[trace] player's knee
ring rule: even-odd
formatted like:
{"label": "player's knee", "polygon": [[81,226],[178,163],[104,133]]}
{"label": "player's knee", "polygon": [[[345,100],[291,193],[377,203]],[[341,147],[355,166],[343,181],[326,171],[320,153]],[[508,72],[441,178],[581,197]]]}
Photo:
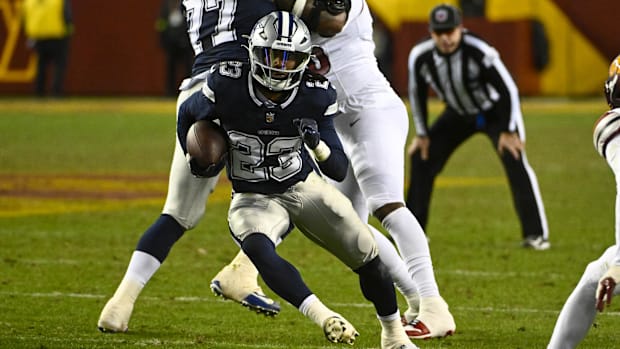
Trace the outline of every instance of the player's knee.
{"label": "player's knee", "polygon": [[255,265],[263,265],[271,260],[275,255],[275,245],[271,239],[265,235],[261,233],[252,233],[245,238],[242,242],[241,247],[244,252],[250,259]]}
{"label": "player's knee", "polygon": [[186,212],[175,208],[165,207],[162,213],[168,215],[172,217],[186,230],[190,230],[196,227],[202,218],[205,212],[205,208],[203,204],[201,207],[189,210]]}
{"label": "player's knee", "polygon": [[368,279],[381,280],[381,279],[390,278],[389,270],[385,264],[381,260],[378,255],[371,260],[362,266],[354,270],[360,277]]}
{"label": "player's knee", "polygon": [[385,218],[388,215],[394,211],[402,207],[405,207],[405,204],[402,202],[392,202],[383,205],[373,211],[373,214],[378,220],[382,222]]}

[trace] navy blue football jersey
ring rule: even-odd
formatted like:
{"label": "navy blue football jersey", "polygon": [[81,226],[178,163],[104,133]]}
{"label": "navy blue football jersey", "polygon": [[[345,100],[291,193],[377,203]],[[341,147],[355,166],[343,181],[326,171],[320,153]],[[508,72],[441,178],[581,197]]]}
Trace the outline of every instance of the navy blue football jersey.
{"label": "navy blue football jersey", "polygon": [[195,75],[207,70],[214,63],[227,60],[242,60],[247,59],[247,51],[242,45],[247,46],[247,38],[256,22],[262,17],[277,9],[272,0],[246,0],[242,1],[234,0],[183,0],[182,3],[186,17],[189,37],[195,53],[195,58],[192,75]]}
{"label": "navy blue football jersey", "polygon": [[[182,148],[187,153],[185,138],[192,123],[198,120],[220,120],[220,124],[227,132],[230,142],[230,148],[227,168],[228,176],[236,192],[281,193],[294,184],[305,179],[309,173],[316,168],[293,121],[299,118],[308,118],[317,120],[321,137],[332,151],[342,151],[342,145],[333,128],[333,118],[337,112],[336,91],[325,78],[305,73],[299,86],[293,89],[287,99],[278,105],[257,95],[253,87],[253,80],[249,72],[249,65],[236,61],[226,61],[213,67],[203,88],[187,99],[180,107],[177,131]],[[342,165],[346,167],[348,163],[345,156]]]}

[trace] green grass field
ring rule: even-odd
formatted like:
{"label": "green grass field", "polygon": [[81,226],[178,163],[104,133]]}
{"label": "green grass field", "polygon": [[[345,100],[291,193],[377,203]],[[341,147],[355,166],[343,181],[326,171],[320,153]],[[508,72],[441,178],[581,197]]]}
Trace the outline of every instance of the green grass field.
{"label": "green grass field", "polygon": [[[227,232],[226,215],[230,185],[224,180],[211,198],[203,221],[176,244],[166,262],[140,295],[127,334],[101,334],[95,327],[101,309],[116,288],[139,237],[160,213],[166,192],[168,167],[175,135],[174,102],[170,100],[92,98],[60,101],[0,100],[0,315],[0,348],[327,348],[348,347],[327,342],[318,328],[288,304],[275,319],[258,316],[233,303],[220,300],[209,292],[209,280],[238,251]],[[548,215],[552,248],[543,252],[520,249],[520,230],[499,161],[486,138],[476,136],[457,151],[438,180],[428,231],[437,280],[458,324],[455,336],[416,343],[422,348],[545,348],[560,309],[587,264],[613,243],[615,184],[610,170],[592,147],[591,134],[593,122],[606,108],[602,98],[591,101],[568,101],[526,100],[523,106],[527,132],[528,159],[537,173]],[[355,275],[333,258],[297,234],[290,235],[278,250],[299,268],[307,283],[324,302],[353,322],[361,335],[353,348],[379,348],[379,325],[370,304],[362,298]],[[618,324],[620,300],[600,316],[580,348],[615,348],[620,340]]]}

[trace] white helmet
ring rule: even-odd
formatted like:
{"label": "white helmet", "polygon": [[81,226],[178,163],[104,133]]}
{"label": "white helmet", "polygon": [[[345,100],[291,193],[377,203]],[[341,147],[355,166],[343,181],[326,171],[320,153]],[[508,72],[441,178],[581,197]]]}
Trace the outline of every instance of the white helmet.
{"label": "white helmet", "polygon": [[276,91],[289,90],[299,85],[304,70],[308,64],[312,48],[310,32],[304,23],[291,13],[283,11],[275,11],[259,19],[253,28],[249,38],[249,55],[252,75],[254,79],[267,88]]}

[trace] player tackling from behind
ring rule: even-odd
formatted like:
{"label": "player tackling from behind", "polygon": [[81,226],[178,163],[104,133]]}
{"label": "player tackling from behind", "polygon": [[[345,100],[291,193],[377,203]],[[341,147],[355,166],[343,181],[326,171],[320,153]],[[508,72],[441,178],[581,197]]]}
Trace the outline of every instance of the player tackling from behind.
{"label": "player tackling from behind", "polygon": [[597,151],[607,162],[614,174],[617,188],[615,210],[615,245],[608,247],[598,259],[588,264],[580,280],[561,310],[548,345],[547,349],[569,349],[576,348],[586,335],[594,321],[597,310],[601,312],[611,304],[612,297],[620,292],[616,285],[620,284],[620,191],[620,138],[620,54],[610,63],[609,74],[604,86],[605,96],[608,104],[611,109],[601,116],[595,124],[593,138],[594,146]]}
{"label": "player tackling from behind", "polygon": [[[276,253],[276,244],[295,226],[308,238],[334,255],[358,274],[362,293],[373,304],[382,327],[381,349],[418,348],[410,342],[401,323],[392,279],[378,256],[378,249],[372,233],[359,217],[348,199],[320,176],[308,148],[312,152],[322,173],[339,182],[346,176],[348,162],[333,124],[338,108],[335,88],[323,77],[305,71],[312,48],[310,33],[303,22],[289,12],[278,11],[261,18],[255,25],[249,39],[250,65],[237,61],[222,62],[212,68],[202,89],[191,96],[180,107],[177,128],[177,135],[183,149],[187,152],[185,138],[192,123],[201,120],[219,120],[230,140],[227,173],[234,189],[228,215],[229,228],[233,236],[258,270],[264,281],[271,289],[322,328],[328,341],[353,344],[358,333],[346,319],[328,308],[309,290],[295,267]],[[204,171],[190,159],[191,172],[199,177]]]}

